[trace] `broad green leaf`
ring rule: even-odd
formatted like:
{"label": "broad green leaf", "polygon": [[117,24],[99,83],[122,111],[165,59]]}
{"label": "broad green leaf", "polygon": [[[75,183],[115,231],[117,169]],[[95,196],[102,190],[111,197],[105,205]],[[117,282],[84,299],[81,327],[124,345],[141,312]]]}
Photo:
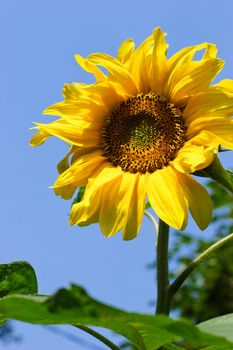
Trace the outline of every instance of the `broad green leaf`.
{"label": "broad green leaf", "polygon": [[[62,324],[85,325],[101,327],[109,329],[123,336],[133,343],[136,348],[140,350],[155,350],[160,348],[161,346],[170,344],[180,339],[184,339],[185,343],[195,346],[206,346],[215,345],[228,346],[229,349],[233,348],[233,343],[216,336],[203,333],[195,326],[185,321],[175,321],[166,316],[158,316],[130,313],[104,304],[92,298],[86,293],[84,289],[73,284],[69,289],[60,289],[53,296],[43,296],[9,295],[0,300],[0,312],[7,317],[31,323],[44,324]],[[170,350],[176,349],[175,348],[170,345]]]}
{"label": "broad green leaf", "polygon": [[198,326],[202,331],[217,335],[223,336],[227,339],[231,341],[233,341],[233,313],[231,314],[230,314],[214,318],[201,323]]}
{"label": "broad green leaf", "polygon": [[[140,324],[141,320],[138,315],[128,314],[118,309],[102,304],[88,296],[84,289],[74,285],[69,289],[59,289],[52,297],[40,296],[33,296],[11,295],[4,298],[0,299],[0,312],[11,318],[31,323],[48,324],[72,324],[81,325],[98,326],[110,329],[124,336],[132,342],[138,349],[142,350],[146,349],[153,350],[158,348],[164,344],[176,340],[177,336],[168,332],[164,332],[162,339],[159,333],[157,340],[152,343],[156,346],[150,346],[150,336],[139,333],[144,332],[143,328],[144,324]],[[155,326],[152,332],[160,333],[160,329]]]}
{"label": "broad green leaf", "polygon": [[0,328],[7,320],[7,318],[3,315],[0,314]]}
{"label": "broad green leaf", "polygon": [[231,346],[229,349],[229,346],[217,346],[213,345],[215,346],[205,347],[201,349],[198,350],[231,350],[232,348]]}
{"label": "broad green leaf", "polygon": [[183,346],[182,348],[176,345],[172,344],[169,344],[164,346],[164,350],[176,350],[183,349]]}
{"label": "broad green leaf", "polygon": [[228,350],[232,350],[233,348],[233,342],[226,342],[226,338],[220,337],[212,338],[211,334],[208,334],[208,332],[199,332],[198,327],[196,327],[192,324],[185,320],[179,321],[181,320],[177,320],[166,327],[167,330],[171,331],[175,334],[179,334],[182,339],[184,340],[185,344],[190,345],[188,344],[199,346],[199,345],[203,345],[207,346],[208,345],[223,346],[227,345],[228,346]]}
{"label": "broad green leaf", "polygon": [[3,297],[9,294],[33,294],[37,293],[37,281],[36,276],[34,270],[30,264],[24,261],[17,261],[19,262],[14,262],[7,264],[0,264],[0,297]]}

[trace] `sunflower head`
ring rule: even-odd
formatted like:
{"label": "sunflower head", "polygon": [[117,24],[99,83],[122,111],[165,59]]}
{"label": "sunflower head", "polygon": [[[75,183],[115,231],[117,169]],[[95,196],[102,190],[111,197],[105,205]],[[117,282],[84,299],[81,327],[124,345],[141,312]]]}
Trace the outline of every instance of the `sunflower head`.
{"label": "sunflower head", "polygon": [[[208,193],[190,174],[207,167],[213,160],[219,144],[227,148],[233,149],[233,123],[231,118],[233,110],[233,80],[224,80],[214,85],[210,84],[223,66],[223,61],[216,57],[217,50],[215,45],[206,43],[187,47],[167,58],[168,45],[165,40],[165,35],[160,28],[156,28],[153,33],[136,49],[132,39],[128,39],[120,45],[117,58],[104,54],[92,54],[86,58],[76,55],[76,59],[83,69],[94,75],[96,82],[89,85],[79,83],[65,84],[63,91],[64,100],[47,108],[44,113],[55,115],[58,119],[48,124],[36,123],[37,133],[30,139],[33,146],[42,144],[49,136],[55,136],[69,143],[70,151],[58,165],[60,174],[53,186],[56,194],[66,199],[71,198],[79,187],[86,187],[80,202],[75,203],[72,207],[70,221],[72,225],[99,222],[102,232],[107,236],[111,236],[121,230],[124,239],[131,239],[138,235],[147,200],[158,216],[169,225],[177,229],[185,229],[189,211],[200,228],[205,230],[211,219],[212,206]],[[197,52],[203,52],[200,60],[194,60]],[[107,76],[100,67],[107,71]]]}

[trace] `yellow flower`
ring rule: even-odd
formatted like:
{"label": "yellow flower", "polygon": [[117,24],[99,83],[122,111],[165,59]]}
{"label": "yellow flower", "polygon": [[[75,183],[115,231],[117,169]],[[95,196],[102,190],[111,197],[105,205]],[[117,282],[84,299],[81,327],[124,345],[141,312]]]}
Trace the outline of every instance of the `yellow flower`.
{"label": "yellow flower", "polygon": [[[69,154],[57,165],[60,174],[54,185],[55,193],[66,199],[70,199],[79,186],[87,186],[82,200],[72,206],[70,221],[71,225],[98,223],[104,235],[111,236],[121,230],[124,239],[133,239],[139,233],[147,199],[158,216],[169,225],[177,229],[185,229],[188,219],[188,209],[200,228],[205,230],[211,219],[212,206],[208,193],[190,174],[208,166],[212,161],[218,145],[233,149],[233,121],[230,117],[233,113],[233,80],[224,80],[215,85],[209,86],[223,66],[223,61],[216,57],[217,50],[215,45],[206,43],[184,48],[169,58],[166,57],[168,46],[165,40],[165,35],[160,28],[156,28],[153,33],[136,49],[132,39],[125,40],[119,48],[117,58],[104,54],[92,54],[85,59],[77,54],[75,58],[82,68],[94,75],[96,82],[89,85],[79,83],[65,84],[63,90],[64,100],[47,108],[43,113],[58,116],[58,119],[48,124],[37,123],[36,128],[40,131],[31,138],[31,145],[41,145],[50,136],[55,136],[71,144]],[[195,53],[203,54],[200,59],[195,59]],[[104,73],[99,67],[104,67]]]}

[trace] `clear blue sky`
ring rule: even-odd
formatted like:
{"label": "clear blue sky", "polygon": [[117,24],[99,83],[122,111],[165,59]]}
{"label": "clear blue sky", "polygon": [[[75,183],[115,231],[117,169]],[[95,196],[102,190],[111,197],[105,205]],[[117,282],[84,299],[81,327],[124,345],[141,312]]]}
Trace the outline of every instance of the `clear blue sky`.
{"label": "clear blue sky", "polygon": [[[159,26],[168,33],[171,54],[184,46],[206,41],[216,43],[219,48],[219,54],[226,62],[221,78],[233,78],[233,2],[229,0],[197,0],[190,2],[186,0],[142,1],[134,0],[97,0],[84,1],[76,0],[7,0],[1,2],[0,11],[1,54],[0,59],[1,92],[0,96],[1,116],[1,230],[1,262],[20,260],[27,260],[33,265],[37,273],[40,293],[50,293],[62,286],[67,286],[71,282],[81,284],[95,297],[106,302],[133,311],[154,312],[148,303],[155,295],[154,277],[152,271],[146,271],[145,266],[153,260],[155,238],[150,224],[145,217],[140,236],[131,242],[123,242],[120,234],[110,239],[105,239],[97,225],[81,228],[68,226],[68,215],[71,204],[55,196],[49,187],[57,177],[56,165],[68,149],[60,140],[51,139],[41,148],[31,148],[28,141],[33,131],[29,131],[32,121],[49,121],[49,117],[41,115],[42,110],[49,105],[62,99],[61,91],[63,84],[75,81],[90,82],[90,77],[77,66],[73,56],[77,53],[85,56],[93,52],[100,51],[115,55],[119,44],[126,38],[133,37],[137,44],[151,33],[154,27]],[[15,331],[23,336],[23,342],[19,345],[14,344],[7,346],[8,350],[75,349],[88,349],[81,345],[77,346],[50,333],[38,326],[14,322]],[[229,166],[232,162],[232,154],[225,157]],[[78,334],[82,339],[93,340],[83,335],[80,330]],[[192,223],[189,230],[198,230]]]}

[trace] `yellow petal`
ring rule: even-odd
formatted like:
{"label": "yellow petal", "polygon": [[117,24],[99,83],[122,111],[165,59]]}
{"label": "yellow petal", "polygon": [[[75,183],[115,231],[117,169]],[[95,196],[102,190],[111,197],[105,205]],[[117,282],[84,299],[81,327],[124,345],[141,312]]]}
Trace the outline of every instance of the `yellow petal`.
{"label": "yellow petal", "polygon": [[94,91],[96,85],[98,84],[89,84],[91,85],[77,83],[73,83],[71,84],[64,84],[62,93],[64,98],[69,100],[73,99],[75,100],[86,96],[90,97],[94,96],[93,97],[95,101],[99,96],[96,99],[96,95]]}
{"label": "yellow petal", "polygon": [[127,209],[126,207],[121,210],[119,210],[120,203],[125,194],[123,189],[121,185],[123,181],[123,177],[122,175],[105,185],[102,191],[102,199],[99,218],[101,230],[106,237],[109,237],[115,234],[123,227],[124,219]]}
{"label": "yellow petal", "polygon": [[102,198],[101,191],[97,191],[94,196],[93,199],[93,205],[88,205],[85,201],[81,200],[82,201],[73,205],[71,210],[70,217],[70,224],[73,225],[87,225],[98,222],[99,220],[99,214],[101,202]]}
{"label": "yellow petal", "polygon": [[96,168],[103,164],[107,158],[102,154],[102,150],[97,150],[97,151],[86,154],[77,159],[69,168],[60,174],[55,183],[53,187],[55,188],[60,187],[67,186],[65,185],[73,184],[77,187],[78,186],[83,186],[87,184],[88,180]]}
{"label": "yellow petal", "polygon": [[102,191],[105,185],[109,183],[113,180],[115,181],[118,177],[122,175],[122,171],[120,167],[114,167],[109,163],[105,163],[100,165],[96,171],[94,171],[90,178],[85,190],[84,196],[81,202],[73,205],[71,210],[70,221],[71,225],[82,224],[87,224],[98,221],[101,202],[102,200]]}
{"label": "yellow petal", "polygon": [[228,94],[232,97],[233,93],[233,80],[231,79],[225,79],[223,80],[218,83],[212,86],[215,88],[221,90],[219,91],[223,91]]}
{"label": "yellow petal", "polygon": [[168,59],[168,64],[169,82],[174,79],[177,80],[181,73],[182,76],[182,66],[183,66],[188,63],[192,62],[193,59],[195,54],[200,51],[204,49],[205,49],[205,51],[201,59],[216,58],[217,50],[217,49],[216,45],[207,43],[208,42],[205,42],[200,44],[183,48],[177,52],[172,56]]}
{"label": "yellow petal", "polygon": [[134,189],[133,190],[130,200],[125,218],[125,223],[124,223],[122,235],[124,240],[127,240],[135,238],[138,234],[140,230],[141,225],[144,214],[146,201],[146,195],[145,176],[138,173],[135,177]]}
{"label": "yellow petal", "polygon": [[[81,147],[91,147],[99,145],[100,139],[100,132],[99,127],[93,128],[95,124],[83,121],[79,121],[79,125],[72,125],[67,123],[62,120],[58,120],[49,124],[37,124],[37,129],[41,131],[43,136],[46,132],[50,136],[55,136],[71,144]],[[35,142],[35,139],[31,141]]]}
{"label": "yellow petal", "polygon": [[153,35],[152,35],[147,38],[147,39],[143,41],[137,49],[133,52],[128,60],[125,64],[126,67],[132,75],[137,83],[140,92],[145,93],[145,94],[151,91],[150,83],[151,63],[151,59],[153,47],[152,44],[154,43],[154,39]]}
{"label": "yellow petal", "polygon": [[233,148],[231,131],[229,137],[231,138],[227,139],[225,138],[227,137],[222,137],[210,131],[208,131],[204,130],[197,134],[194,139],[195,139],[195,144],[200,145],[210,146],[214,146],[216,147],[220,145],[223,147],[231,149]]}
{"label": "yellow petal", "polygon": [[188,125],[198,117],[205,117],[207,121],[210,116],[218,117],[227,117],[233,115],[233,93],[231,95],[222,89],[222,91],[213,86],[207,90],[190,97],[188,101],[187,105],[184,111],[184,115],[186,122]]}
{"label": "yellow petal", "polygon": [[[61,120],[56,120],[47,125],[38,123],[33,123],[36,124],[36,127],[30,128],[33,129],[38,130],[40,131],[31,137],[30,144],[33,146],[38,146],[44,143],[48,137],[52,136],[53,135],[50,131],[49,129],[57,128],[57,127],[62,129],[64,125],[68,124],[64,120],[60,119]],[[47,130],[46,127],[46,126],[48,126]]]}
{"label": "yellow petal", "polygon": [[[69,184],[61,187],[54,188],[54,191],[57,196],[61,196],[62,198],[67,200],[71,198],[72,198],[73,195],[77,188],[77,186],[73,184]],[[74,153],[78,153],[77,150],[78,149],[74,146],[73,145],[70,149],[70,150],[66,156],[57,164],[57,169],[59,173],[60,174],[64,173],[70,166],[69,157]]]}
{"label": "yellow petal", "polygon": [[77,186],[70,184],[72,185],[69,185],[57,188],[54,188],[54,191],[56,195],[61,197],[66,200],[71,199],[74,193],[77,189]]}
{"label": "yellow petal", "polygon": [[[87,150],[86,148],[79,148],[75,146],[71,146],[69,151],[66,155],[57,165],[57,169],[59,174],[63,173],[65,171],[69,168],[70,164],[70,163],[69,159],[72,154],[74,158],[74,154],[76,154],[80,153],[80,150]],[[86,151],[85,155],[86,154],[91,152]],[[87,149],[89,150],[91,149]]]}
{"label": "yellow petal", "polygon": [[[123,229],[122,235],[125,240],[129,240],[136,237],[140,229],[142,220],[144,213],[146,197],[144,177],[139,174],[122,173],[124,174],[105,186],[102,193],[103,197],[100,213],[100,223],[101,231],[108,237],[116,234],[119,230]],[[115,198],[119,198],[116,202]]]}
{"label": "yellow petal", "polygon": [[222,60],[215,58],[211,58],[209,59],[204,59],[198,62],[197,61],[189,63],[185,66],[183,66],[182,70],[182,74],[183,78],[176,84],[171,92],[171,101],[179,105],[184,104],[187,100],[188,97],[203,90],[207,89],[210,84],[219,71],[221,70],[224,64]]}
{"label": "yellow petal", "polygon": [[[30,145],[33,146],[38,146],[44,143],[49,136],[51,136],[48,132],[44,131],[39,131],[41,132],[38,132],[34,135],[31,137],[30,141]],[[33,128],[31,129],[35,129],[37,128]]]}
{"label": "yellow petal", "polygon": [[[81,116],[82,118],[86,115],[91,113],[93,115],[92,120],[99,118],[99,111],[102,116],[107,114],[111,112],[114,107],[118,105],[125,100],[125,93],[120,89],[118,85],[113,82],[107,80],[93,84],[84,86],[78,86],[81,85],[76,83],[72,84],[65,84],[63,90],[63,94],[66,100],[76,100],[71,102],[77,106],[77,102],[81,100],[87,101],[85,105],[82,101],[79,110],[76,106],[73,114],[79,118],[80,118],[80,108],[83,108],[84,108],[84,114],[82,111]],[[66,111],[60,109],[61,105],[60,104],[58,112],[63,115]],[[89,115],[83,119],[90,120]],[[51,108],[50,110],[45,110],[51,114]],[[68,111],[69,116],[73,112]],[[55,112],[57,112],[56,105],[55,106]],[[97,108],[96,112],[93,108]],[[91,103],[94,102],[94,105]]]}
{"label": "yellow petal", "polygon": [[81,98],[73,99],[67,99],[65,100],[50,106],[43,111],[43,114],[53,115],[62,117],[68,121],[74,124],[81,119],[88,121],[102,121],[106,116],[108,110],[107,110],[106,106],[102,104],[87,96],[82,96]]}
{"label": "yellow petal", "polygon": [[203,54],[203,59],[214,58],[216,58],[218,50],[216,45],[214,44],[207,43],[206,45],[206,49],[204,55]]}
{"label": "yellow petal", "polygon": [[179,183],[178,182],[176,176],[176,171],[169,166],[150,174],[147,174],[147,179],[146,188],[150,204],[160,218],[169,225],[179,230],[185,228],[187,224],[187,205]]}
{"label": "yellow petal", "polygon": [[119,85],[121,90],[125,92],[125,97],[135,95],[139,92],[134,80],[132,76],[118,60],[106,54],[93,54],[88,57],[89,60],[95,64],[102,66],[108,70],[109,74],[109,80],[114,82],[118,84]]}
{"label": "yellow petal", "polygon": [[[101,149],[100,148],[97,144],[95,147],[80,147],[72,146],[71,149],[70,154],[72,154],[73,154],[71,158],[70,164],[72,164],[78,159],[88,154],[93,154],[97,151]],[[72,153],[71,152],[72,150]]]}
{"label": "yellow petal", "polygon": [[[168,61],[168,79],[166,91],[166,95],[175,103],[180,105],[184,104],[189,96],[197,92],[204,90],[210,83],[214,77],[222,67],[223,63],[221,60],[216,59],[217,50],[216,45],[205,43],[184,48],[172,56]],[[195,54],[204,49],[206,49],[202,57],[199,61],[193,61]],[[198,82],[198,86],[194,85]]]}
{"label": "yellow petal", "polygon": [[123,64],[127,62],[134,51],[135,50],[135,46],[134,41],[130,38],[128,39],[126,39],[120,46],[118,50],[118,55],[117,57],[119,61]]}
{"label": "yellow petal", "polygon": [[186,199],[192,216],[195,221],[200,229],[204,230],[208,226],[211,221],[212,215],[212,202],[206,189],[197,182],[189,175],[180,173],[175,173],[177,174],[177,178],[179,182],[183,193]]}
{"label": "yellow petal", "polygon": [[[215,137],[220,138],[222,146],[231,149],[233,149],[233,120],[228,118],[211,117],[207,118],[203,117],[205,118],[198,118],[193,121],[190,125],[187,132],[187,136],[190,138],[196,135],[197,135],[203,130],[214,135],[215,135],[211,144],[214,145],[215,143]],[[211,140],[208,140],[208,144],[206,143],[207,146]]]}
{"label": "yellow petal", "polygon": [[119,166],[117,167],[113,166],[111,162],[105,162],[105,163],[98,167],[98,169],[90,176],[88,184],[86,188],[84,199],[85,201],[89,202],[91,197],[95,191],[96,191],[104,185],[116,178],[122,174],[122,170]]}
{"label": "yellow petal", "polygon": [[68,153],[57,165],[57,169],[59,174],[63,173],[65,171],[69,168],[69,159],[70,153]]}
{"label": "yellow petal", "polygon": [[[118,106],[121,102],[125,100],[125,95],[124,91],[120,89],[118,84],[113,82],[107,81],[106,82],[99,84],[92,89],[94,94],[99,95],[98,99],[105,107],[106,111],[106,115],[107,115],[111,112],[114,107]],[[92,91],[90,91],[91,96],[92,95]]]}
{"label": "yellow petal", "polygon": [[183,67],[187,65],[187,63],[188,63],[192,62],[194,55],[205,48],[206,49],[208,45],[207,43],[204,43],[197,45],[183,48],[168,59],[167,66],[168,64],[168,80],[167,84],[166,93],[170,97],[171,93],[176,85],[183,77]]}
{"label": "yellow petal", "polygon": [[107,78],[103,72],[94,64],[87,59],[86,59],[79,55],[75,55],[75,58],[77,62],[82,68],[88,72],[93,74],[95,77],[97,81],[101,81],[106,79]]}
{"label": "yellow petal", "polygon": [[168,46],[165,39],[165,35],[166,35],[160,28],[156,28],[153,33],[154,39],[154,45],[151,60],[152,60],[151,65],[151,77],[150,75],[151,81],[151,87],[153,92],[160,94],[162,93],[165,82],[165,80],[167,73],[167,61],[166,54]]}
{"label": "yellow petal", "polygon": [[214,146],[205,148],[201,145],[195,145],[195,137],[194,139],[184,145],[184,147],[179,150],[175,158],[171,163],[178,171],[186,173],[192,173],[196,171],[204,168],[208,166],[213,160],[215,152],[216,154],[216,149]]}

